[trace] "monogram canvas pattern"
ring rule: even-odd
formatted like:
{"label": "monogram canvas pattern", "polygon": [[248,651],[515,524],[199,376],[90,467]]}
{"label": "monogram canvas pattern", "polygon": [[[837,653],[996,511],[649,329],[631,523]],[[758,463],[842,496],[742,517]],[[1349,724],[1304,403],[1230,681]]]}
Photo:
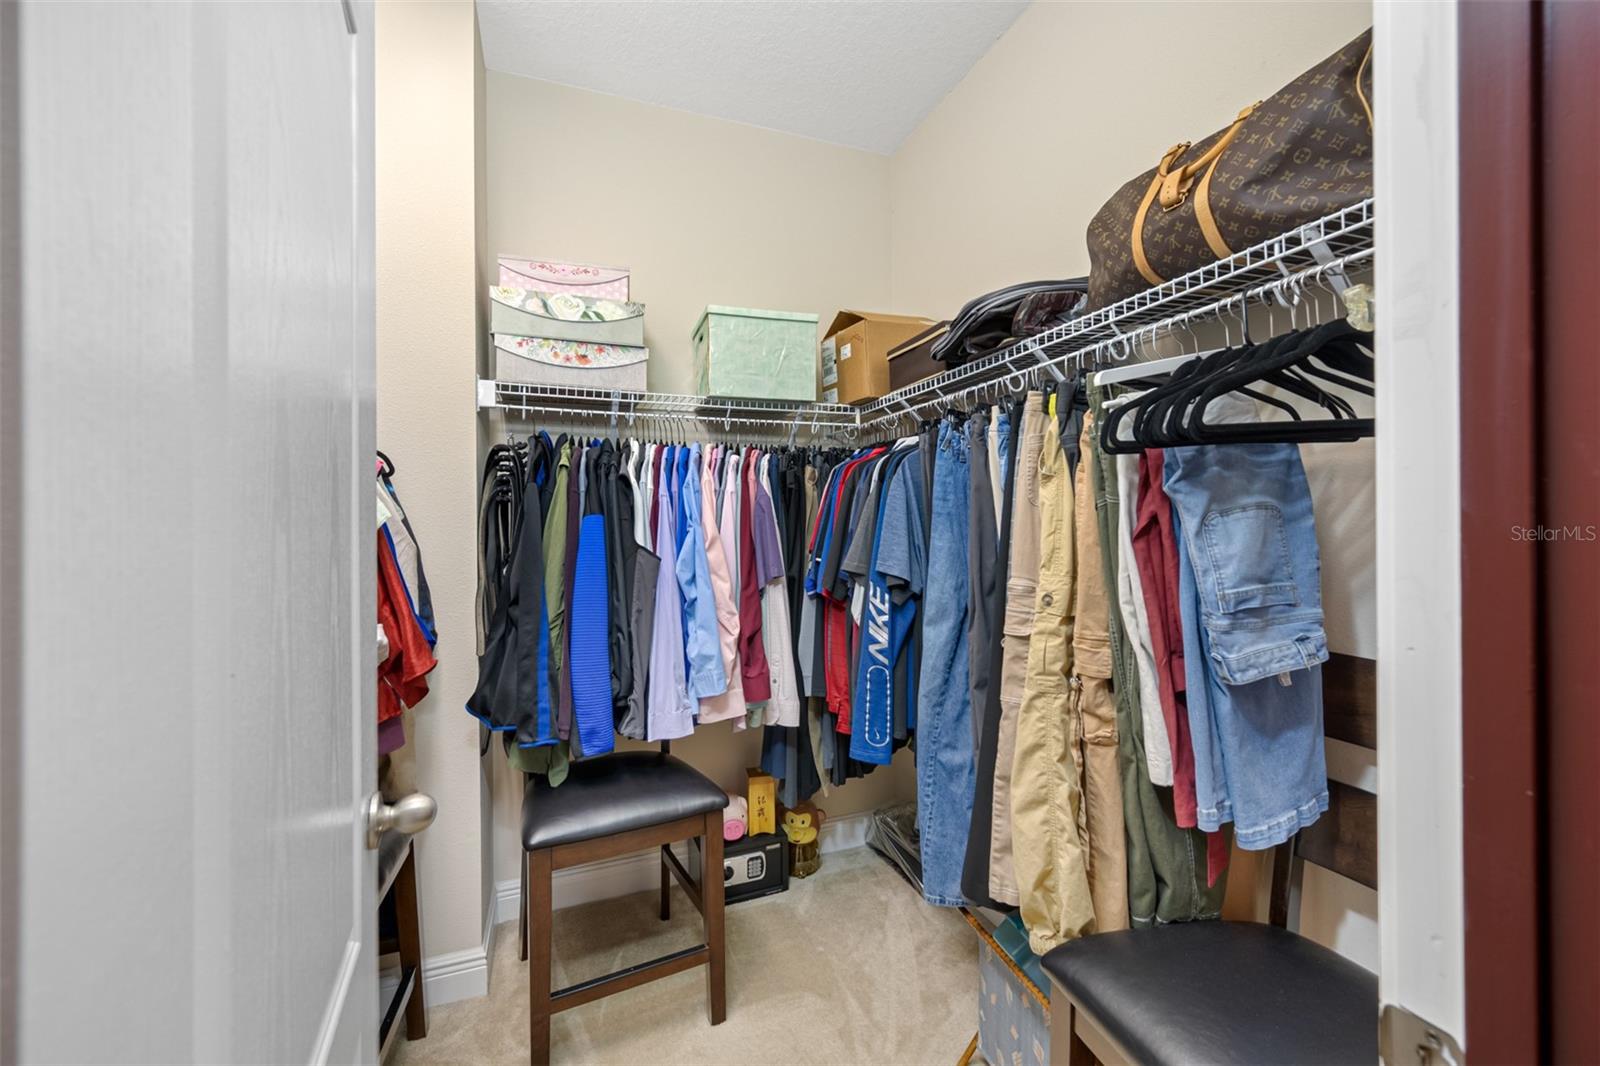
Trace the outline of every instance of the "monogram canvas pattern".
{"label": "monogram canvas pattern", "polygon": [[[1239,122],[1237,133],[1210,167],[1195,176],[1183,199],[1167,210],[1157,201],[1148,206],[1141,233],[1147,266],[1163,279],[1173,278],[1219,258],[1201,227],[1202,206],[1208,206],[1222,240],[1234,252],[1372,196],[1373,187],[1370,56],[1372,37],[1370,29],[1264,101]],[[1092,219],[1086,235],[1091,264],[1088,310],[1101,308],[1153,285],[1135,262],[1133,225],[1159,171],[1155,167],[1125,184]],[[1188,147],[1174,159],[1174,167],[1200,158],[1233,128],[1227,127]]]}

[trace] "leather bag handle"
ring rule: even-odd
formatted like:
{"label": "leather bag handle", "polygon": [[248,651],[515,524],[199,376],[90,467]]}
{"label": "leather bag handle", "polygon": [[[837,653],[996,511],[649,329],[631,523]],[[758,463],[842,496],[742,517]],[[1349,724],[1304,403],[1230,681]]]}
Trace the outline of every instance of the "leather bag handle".
{"label": "leather bag handle", "polygon": [[1159,198],[1163,212],[1182,206],[1197,174],[1208,167],[1213,167],[1238,133],[1244,122],[1260,105],[1259,101],[1241,110],[1232,124],[1204,154],[1182,166],[1175,165],[1191,146],[1191,142],[1181,142],[1169,148],[1160,161],[1147,191],[1134,217],[1131,229],[1132,262],[1150,285],[1161,285],[1166,279],[1154,271],[1145,253],[1143,238],[1144,224],[1151,206]]}
{"label": "leather bag handle", "polygon": [[1185,200],[1196,176],[1203,170],[1215,163],[1235,138],[1244,122],[1260,105],[1259,101],[1241,110],[1232,124],[1205,153],[1177,169],[1169,169],[1161,178],[1159,199],[1163,211],[1170,211],[1181,205]]}

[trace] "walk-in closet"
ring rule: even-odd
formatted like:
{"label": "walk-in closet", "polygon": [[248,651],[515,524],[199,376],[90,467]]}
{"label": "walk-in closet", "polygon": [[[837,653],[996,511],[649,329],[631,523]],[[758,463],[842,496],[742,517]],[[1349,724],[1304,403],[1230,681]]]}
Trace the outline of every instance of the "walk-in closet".
{"label": "walk-in closet", "polygon": [[1600,598],[1600,449],[1594,423],[1600,4],[1437,0],[338,0],[25,3],[0,4],[0,534],[0,1061],[741,1064],[1491,1063],[1600,1061],[1600,929],[1585,891],[1600,854],[1591,648]]}

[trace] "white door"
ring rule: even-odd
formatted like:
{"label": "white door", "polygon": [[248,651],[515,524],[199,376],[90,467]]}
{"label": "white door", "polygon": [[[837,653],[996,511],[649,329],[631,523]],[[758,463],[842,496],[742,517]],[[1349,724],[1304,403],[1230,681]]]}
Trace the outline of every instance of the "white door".
{"label": "white door", "polygon": [[375,875],[360,816],[375,779],[372,13],[368,4],[306,3],[7,3],[3,23],[4,241],[3,507],[4,799],[6,1004],[0,1060],[33,1062],[358,1061],[376,1058]]}
{"label": "white door", "polygon": [[1466,1044],[1461,726],[1461,517],[1459,390],[1459,240],[1457,4],[1381,1],[1375,5],[1377,300],[1377,566],[1379,654],[1379,897],[1381,1030],[1389,1064],[1456,1061]]}

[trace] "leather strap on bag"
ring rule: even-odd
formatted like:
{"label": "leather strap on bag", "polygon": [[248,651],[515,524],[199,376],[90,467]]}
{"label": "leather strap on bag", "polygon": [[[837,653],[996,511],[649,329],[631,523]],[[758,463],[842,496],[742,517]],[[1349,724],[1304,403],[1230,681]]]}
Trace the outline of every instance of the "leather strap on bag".
{"label": "leather strap on bag", "polygon": [[1238,133],[1243,123],[1260,105],[1259,101],[1241,110],[1233,123],[1204,154],[1182,167],[1171,171],[1163,178],[1160,189],[1160,203],[1164,211],[1170,211],[1182,205],[1196,176],[1201,170],[1214,165]]}
{"label": "leather strap on bag", "polygon": [[1145,220],[1149,210],[1175,162],[1190,146],[1190,142],[1181,142],[1168,149],[1159,163],[1151,183],[1136,212],[1132,223],[1131,240],[1133,262],[1146,281],[1152,285],[1160,285],[1165,279],[1154,271],[1145,254],[1142,236]]}
{"label": "leather strap on bag", "polygon": [[1237,135],[1244,122],[1260,105],[1260,100],[1240,111],[1230,126],[1205,153],[1180,168],[1173,166],[1190,146],[1188,141],[1172,147],[1163,157],[1134,219],[1131,236],[1133,262],[1142,276],[1153,286],[1165,281],[1151,266],[1144,251],[1143,228],[1151,204],[1158,196],[1163,211],[1172,211],[1184,203],[1197,174],[1204,170],[1196,203],[1196,217],[1202,233],[1213,253],[1218,259],[1230,257],[1232,251],[1223,239],[1209,206],[1209,186],[1211,177],[1221,156]]}
{"label": "leather strap on bag", "polygon": [[1362,80],[1368,69],[1372,56],[1372,46],[1370,42],[1355,75],[1355,91],[1365,113],[1368,123],[1369,131],[1373,130],[1375,125],[1372,107],[1362,85]]}

